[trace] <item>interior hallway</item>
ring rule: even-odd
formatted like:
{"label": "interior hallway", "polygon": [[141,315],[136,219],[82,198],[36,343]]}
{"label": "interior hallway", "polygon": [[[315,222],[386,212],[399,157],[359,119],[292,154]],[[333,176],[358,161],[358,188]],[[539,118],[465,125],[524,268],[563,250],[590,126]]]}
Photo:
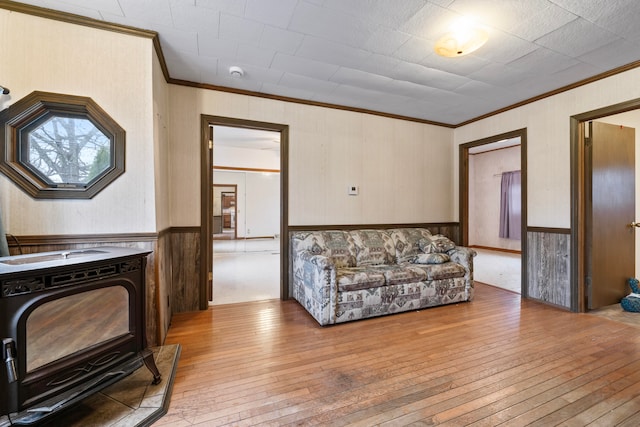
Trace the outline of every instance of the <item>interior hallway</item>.
{"label": "interior hallway", "polygon": [[213,300],[209,305],[216,305],[255,301],[280,298],[280,240],[273,238],[260,239],[213,240]]}

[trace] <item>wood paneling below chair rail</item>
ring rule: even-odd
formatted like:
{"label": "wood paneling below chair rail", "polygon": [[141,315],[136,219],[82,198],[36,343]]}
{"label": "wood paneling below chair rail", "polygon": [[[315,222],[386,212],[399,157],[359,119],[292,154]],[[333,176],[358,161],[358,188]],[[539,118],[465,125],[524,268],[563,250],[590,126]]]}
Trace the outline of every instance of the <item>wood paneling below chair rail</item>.
{"label": "wood paneling below chair rail", "polygon": [[172,228],[170,237],[171,255],[172,253],[171,266],[171,281],[172,285],[171,292],[171,297],[173,313],[196,311],[200,309],[200,286],[201,280],[200,257],[200,243],[201,231],[200,227],[180,227],[182,228]]}
{"label": "wood paneling below chair rail", "polygon": [[127,236],[122,234],[114,235],[80,235],[76,236],[70,235],[42,236],[7,236],[11,255],[27,254],[52,251],[71,250],[101,246],[132,247],[152,251],[147,257],[147,262],[145,274],[146,310],[147,323],[146,328],[147,339],[150,346],[158,345],[164,338],[166,331],[158,326],[166,322],[160,316],[157,301],[159,288],[167,285],[157,281],[156,269],[157,265],[157,239],[155,234],[146,233]]}
{"label": "wood paneling below chair rail", "polygon": [[199,245],[200,227],[182,227],[167,229],[158,233],[107,234],[83,235],[7,236],[11,255],[74,249],[101,246],[115,246],[134,247],[151,251],[147,259],[146,278],[146,286],[147,336],[150,347],[163,342],[174,312],[198,310],[198,286],[200,282],[199,263]]}
{"label": "wood paneling below chair rail", "polygon": [[570,266],[570,230],[559,229],[529,228],[527,232],[527,267],[528,279],[527,288],[529,297],[569,309],[571,309]]}

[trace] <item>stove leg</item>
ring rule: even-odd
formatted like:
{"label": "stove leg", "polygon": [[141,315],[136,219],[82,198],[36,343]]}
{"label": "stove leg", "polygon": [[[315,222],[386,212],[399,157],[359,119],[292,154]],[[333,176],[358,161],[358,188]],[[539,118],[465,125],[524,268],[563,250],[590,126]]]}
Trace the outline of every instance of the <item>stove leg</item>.
{"label": "stove leg", "polygon": [[161,375],[155,363],[152,350],[145,349],[140,352],[140,354],[147,369],[153,374],[153,379],[152,384],[156,385],[160,383],[162,379]]}

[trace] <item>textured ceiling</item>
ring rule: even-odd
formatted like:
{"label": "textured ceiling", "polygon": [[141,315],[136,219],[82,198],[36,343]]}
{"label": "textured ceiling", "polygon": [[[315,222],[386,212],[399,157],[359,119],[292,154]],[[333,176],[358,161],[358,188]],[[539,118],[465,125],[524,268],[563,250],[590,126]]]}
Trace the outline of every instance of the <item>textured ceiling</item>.
{"label": "textured ceiling", "polygon": [[[632,0],[93,0],[32,0],[20,2],[157,32],[171,79],[180,80],[381,112],[452,125],[456,125],[511,105],[640,60],[640,1]],[[445,33],[450,22],[461,15],[473,17],[488,29],[489,41],[472,55],[456,58],[443,58],[434,54],[433,43]],[[230,66],[241,66],[246,73],[241,79],[229,76]]]}
{"label": "textured ceiling", "polygon": [[216,147],[220,146],[268,151],[280,152],[280,134],[279,132],[224,126],[214,126],[214,143]]}

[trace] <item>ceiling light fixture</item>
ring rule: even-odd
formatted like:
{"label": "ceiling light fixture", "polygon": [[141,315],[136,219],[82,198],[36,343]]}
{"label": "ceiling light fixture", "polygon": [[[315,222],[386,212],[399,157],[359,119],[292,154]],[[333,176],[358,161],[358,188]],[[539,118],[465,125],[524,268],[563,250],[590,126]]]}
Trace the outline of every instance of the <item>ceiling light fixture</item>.
{"label": "ceiling light fixture", "polygon": [[475,24],[468,18],[461,18],[452,26],[451,31],[447,33],[436,42],[434,49],[437,54],[446,57],[457,57],[465,55],[475,51],[485,44],[488,39],[488,32],[476,24]]}
{"label": "ceiling light fixture", "polygon": [[231,66],[229,69],[229,73],[232,77],[236,78],[240,78],[244,76],[244,70],[241,68],[237,66]]}

